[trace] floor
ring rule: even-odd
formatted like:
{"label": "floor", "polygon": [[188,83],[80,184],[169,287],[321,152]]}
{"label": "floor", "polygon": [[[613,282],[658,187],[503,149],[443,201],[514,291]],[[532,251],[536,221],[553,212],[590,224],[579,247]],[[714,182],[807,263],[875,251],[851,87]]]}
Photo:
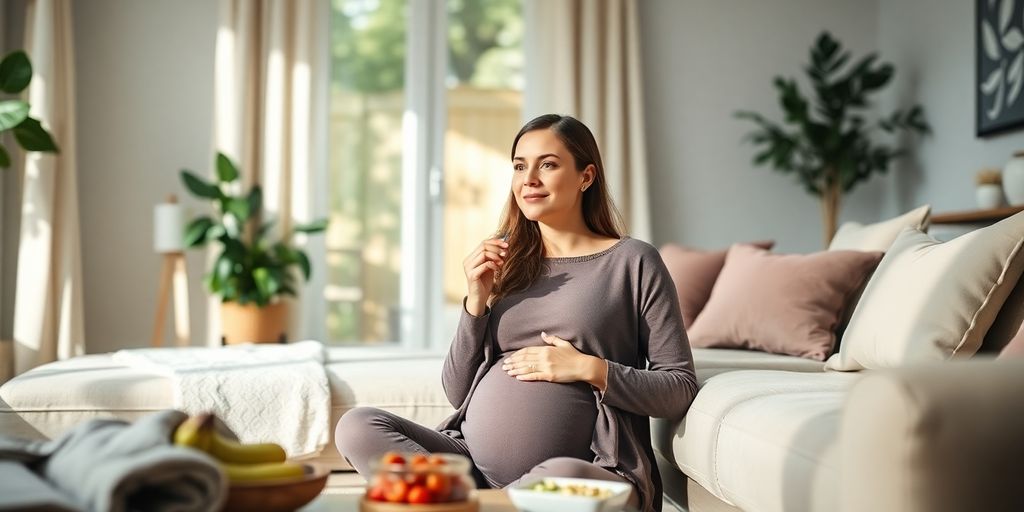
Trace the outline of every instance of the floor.
{"label": "floor", "polygon": [[[327,485],[322,492],[324,494],[361,494],[364,490],[365,480],[355,472],[332,472],[328,479]],[[687,512],[676,507],[668,501],[663,502],[663,512]]]}

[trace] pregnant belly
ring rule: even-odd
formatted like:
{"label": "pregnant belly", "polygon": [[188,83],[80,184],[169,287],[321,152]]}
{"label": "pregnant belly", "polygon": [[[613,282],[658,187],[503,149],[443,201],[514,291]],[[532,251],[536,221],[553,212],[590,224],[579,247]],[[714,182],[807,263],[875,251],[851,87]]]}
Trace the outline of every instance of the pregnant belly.
{"label": "pregnant belly", "polygon": [[462,430],[474,462],[491,484],[497,487],[503,487],[517,479],[541,462],[551,457],[573,457],[590,461],[593,457],[590,448],[597,413],[595,396],[590,385],[583,382],[564,384],[545,382],[524,382],[508,376],[497,363],[485,375],[477,387],[468,406]]}

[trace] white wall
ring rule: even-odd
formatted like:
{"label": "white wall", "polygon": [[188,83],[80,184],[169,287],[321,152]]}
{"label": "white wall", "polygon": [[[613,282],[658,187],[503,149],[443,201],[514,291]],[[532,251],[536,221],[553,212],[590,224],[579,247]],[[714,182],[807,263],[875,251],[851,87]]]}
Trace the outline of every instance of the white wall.
{"label": "white wall", "polygon": [[[152,207],[170,193],[177,193],[185,205],[197,205],[183,196],[178,173],[182,166],[205,173],[212,161],[211,135],[214,42],[217,20],[217,2],[208,0],[91,0],[73,4],[78,126],[79,172],[87,352],[95,353],[148,344],[153,323],[161,259],[152,249]],[[189,254],[193,337],[198,344],[205,334],[205,295],[201,290],[202,254]]]}
{"label": "white wall", "polygon": [[[740,141],[753,125],[733,118],[733,112],[740,109],[754,110],[781,121],[773,79],[774,75],[803,76],[801,68],[809,59],[808,50],[818,33],[825,28],[859,56],[877,47],[878,0],[781,0],[749,2],[710,0],[644,0],[640,6],[645,84],[646,120],[654,218],[654,240],[657,244],[673,241],[704,248],[724,247],[736,241],[773,238],[782,252],[818,251],[823,247],[819,204],[788,176],[751,165],[752,146]],[[884,213],[882,181],[871,181],[855,189],[842,210],[841,219],[875,220]]]}
{"label": "white wall", "polygon": [[1002,167],[1015,151],[1024,149],[1024,129],[985,138],[975,137],[975,2],[963,0],[881,0],[879,12],[879,48],[883,55],[894,63],[898,71],[891,92],[883,104],[891,108],[897,103],[914,101],[922,103],[933,129],[933,136],[923,140],[915,157],[905,165],[912,172],[900,172],[894,188],[896,205],[901,206],[929,202],[935,211],[974,209],[974,173],[982,167]]}

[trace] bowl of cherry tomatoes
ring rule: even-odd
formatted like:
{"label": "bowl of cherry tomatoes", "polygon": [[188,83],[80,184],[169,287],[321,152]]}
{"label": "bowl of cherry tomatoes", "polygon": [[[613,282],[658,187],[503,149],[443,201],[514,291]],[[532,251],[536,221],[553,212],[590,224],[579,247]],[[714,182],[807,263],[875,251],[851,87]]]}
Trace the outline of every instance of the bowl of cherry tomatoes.
{"label": "bowl of cherry tomatoes", "polygon": [[471,463],[466,457],[455,454],[438,453],[429,455],[391,452],[370,463],[372,474],[360,507],[361,512],[403,512],[407,511],[428,512],[471,512],[479,510],[475,494],[476,484],[471,474]]}

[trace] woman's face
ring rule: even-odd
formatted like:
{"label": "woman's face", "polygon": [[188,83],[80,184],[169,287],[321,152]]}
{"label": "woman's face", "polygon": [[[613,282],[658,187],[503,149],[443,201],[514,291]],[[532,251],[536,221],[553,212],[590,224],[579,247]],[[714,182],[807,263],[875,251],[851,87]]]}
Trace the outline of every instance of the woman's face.
{"label": "woman's face", "polygon": [[522,135],[516,147],[512,163],[513,167],[512,190],[519,208],[528,220],[535,221],[552,221],[572,215],[581,208],[582,187],[591,183],[594,171],[592,165],[582,172],[578,171],[574,159],[569,151],[555,133],[549,129],[542,129],[528,132]]}

